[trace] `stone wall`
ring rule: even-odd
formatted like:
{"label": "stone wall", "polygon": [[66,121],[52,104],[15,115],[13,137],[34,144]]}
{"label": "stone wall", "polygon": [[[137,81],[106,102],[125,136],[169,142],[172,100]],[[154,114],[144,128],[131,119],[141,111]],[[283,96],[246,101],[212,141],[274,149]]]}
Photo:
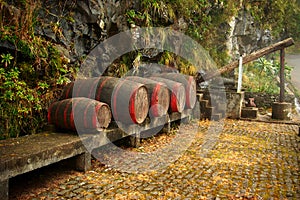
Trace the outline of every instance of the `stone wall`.
{"label": "stone wall", "polygon": [[[256,107],[261,108],[272,108],[273,102],[279,101],[279,94],[269,94],[261,93],[245,92],[245,101],[248,101],[249,98],[254,98],[254,101],[256,105]],[[294,104],[294,102],[295,96],[291,94],[285,94],[285,102],[292,103],[293,106]]]}
{"label": "stone wall", "polygon": [[227,45],[228,52],[233,61],[239,58],[239,55],[248,54],[258,50],[271,44],[272,40],[271,31],[267,29],[262,29],[260,24],[256,21],[250,12],[245,9],[241,8],[236,16],[233,16],[230,22],[228,22],[230,35],[228,36]]}

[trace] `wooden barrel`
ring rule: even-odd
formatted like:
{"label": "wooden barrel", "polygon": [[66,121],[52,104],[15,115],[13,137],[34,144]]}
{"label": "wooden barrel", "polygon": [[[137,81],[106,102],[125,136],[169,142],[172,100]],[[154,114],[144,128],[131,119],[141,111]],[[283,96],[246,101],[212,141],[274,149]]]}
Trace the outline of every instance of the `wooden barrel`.
{"label": "wooden barrel", "polygon": [[177,73],[164,73],[160,74],[156,74],[152,76],[159,77],[160,77],[168,79],[182,83],[184,85],[186,93],[186,101],[185,108],[190,109],[194,108],[197,99],[196,96],[196,83],[195,79],[191,76],[183,74]]}
{"label": "wooden barrel", "polygon": [[167,87],[164,83],[156,81],[146,78],[135,76],[129,76],[124,79],[144,84],[148,91],[148,96],[150,107],[149,111],[149,115],[155,117],[160,117],[166,114],[167,114],[169,108],[170,100],[170,96],[169,91]]}
{"label": "wooden barrel", "polygon": [[127,80],[117,78],[113,77],[102,76],[102,77],[93,78],[77,80],[74,82],[67,85],[63,91],[62,98],[81,97],[85,97],[97,100],[108,104],[112,111],[114,120],[127,124],[137,123],[139,124],[143,122],[147,116],[149,109],[148,92],[146,87],[142,84],[135,82]]}
{"label": "wooden barrel", "polygon": [[71,99],[66,99],[55,102],[51,104],[48,110],[48,122],[54,125],[59,128],[67,129],[71,130],[86,129],[90,129],[107,128],[111,121],[111,112],[109,106],[105,103],[90,99],[86,98],[69,98]]}
{"label": "wooden barrel", "polygon": [[184,110],[185,106],[186,98],[185,93],[185,89],[182,83],[159,77],[150,77],[150,79],[160,82],[162,82],[166,84],[168,88],[170,93],[171,93],[170,98],[170,103],[169,107],[171,112],[181,112]]}

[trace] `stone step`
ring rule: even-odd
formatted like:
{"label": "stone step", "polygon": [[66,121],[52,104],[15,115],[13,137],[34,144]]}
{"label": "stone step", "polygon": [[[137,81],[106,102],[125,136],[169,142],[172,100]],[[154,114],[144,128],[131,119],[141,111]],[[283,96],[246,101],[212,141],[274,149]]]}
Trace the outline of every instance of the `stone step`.
{"label": "stone step", "polygon": [[215,107],[208,106],[208,108],[207,106],[205,112],[207,116],[209,116],[213,115],[214,111],[215,111]]}
{"label": "stone step", "polygon": [[208,107],[209,105],[209,101],[207,100],[200,100],[200,109],[204,109]]}
{"label": "stone step", "polygon": [[197,95],[197,99],[200,103],[201,100],[203,100],[203,94],[202,93],[198,93]]}
{"label": "stone step", "polygon": [[206,107],[205,108],[201,110],[201,117],[199,118],[204,119],[211,119],[211,117],[214,112],[214,107],[208,107],[210,106]]}
{"label": "stone step", "polygon": [[216,113],[212,115],[211,114],[210,120],[217,121],[218,121],[223,118],[222,115],[222,113]]}

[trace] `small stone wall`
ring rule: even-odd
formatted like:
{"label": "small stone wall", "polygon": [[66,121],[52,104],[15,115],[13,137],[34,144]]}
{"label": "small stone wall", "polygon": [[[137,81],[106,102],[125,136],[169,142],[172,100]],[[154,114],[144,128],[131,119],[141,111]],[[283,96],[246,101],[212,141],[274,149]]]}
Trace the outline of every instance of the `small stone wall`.
{"label": "small stone wall", "polygon": [[[249,98],[254,98],[254,104],[255,102],[257,108],[272,108],[274,102],[278,102],[279,100],[279,93],[278,95],[274,95],[262,93],[257,93],[245,92],[237,93],[236,90],[232,90],[226,89],[226,100],[225,97],[225,92],[224,88],[219,88],[221,89],[210,89],[210,91],[201,91],[204,95],[204,99],[208,99],[210,101],[210,105],[214,107],[214,112],[217,113],[217,112],[222,113],[225,111],[225,116],[229,118],[238,119],[241,117],[241,110],[243,106],[243,100],[248,101]],[[290,94],[285,94],[285,102],[290,103],[294,106],[294,102],[295,96]]]}
{"label": "small stone wall", "polygon": [[[272,108],[273,103],[279,101],[279,95],[273,94],[257,93],[249,92],[245,92],[245,101],[248,101],[249,98],[254,98],[254,102],[258,108]],[[294,104],[294,102],[295,96],[291,94],[285,94],[285,102],[292,103],[293,106]]]}

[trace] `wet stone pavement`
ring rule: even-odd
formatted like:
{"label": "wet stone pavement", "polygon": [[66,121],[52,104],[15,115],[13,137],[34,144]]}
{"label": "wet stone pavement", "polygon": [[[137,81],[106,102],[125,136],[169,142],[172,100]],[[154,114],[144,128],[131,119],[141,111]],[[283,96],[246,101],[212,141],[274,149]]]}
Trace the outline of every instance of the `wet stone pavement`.
{"label": "wet stone pavement", "polygon": [[[231,120],[225,120],[220,134],[214,136],[212,148],[203,153],[203,145],[207,140],[207,131],[215,122],[203,121],[199,123],[199,128],[190,146],[180,156],[175,162],[160,170],[129,172],[118,170],[102,164],[98,160],[93,160],[93,169],[85,173],[79,173],[70,176],[51,187],[39,192],[32,191],[29,199],[300,199],[299,163],[300,159],[300,139],[298,135],[298,126],[292,125],[243,121]],[[143,153],[154,151],[171,141],[175,134],[170,133],[161,135],[143,141],[140,148],[126,148],[127,151]]]}

